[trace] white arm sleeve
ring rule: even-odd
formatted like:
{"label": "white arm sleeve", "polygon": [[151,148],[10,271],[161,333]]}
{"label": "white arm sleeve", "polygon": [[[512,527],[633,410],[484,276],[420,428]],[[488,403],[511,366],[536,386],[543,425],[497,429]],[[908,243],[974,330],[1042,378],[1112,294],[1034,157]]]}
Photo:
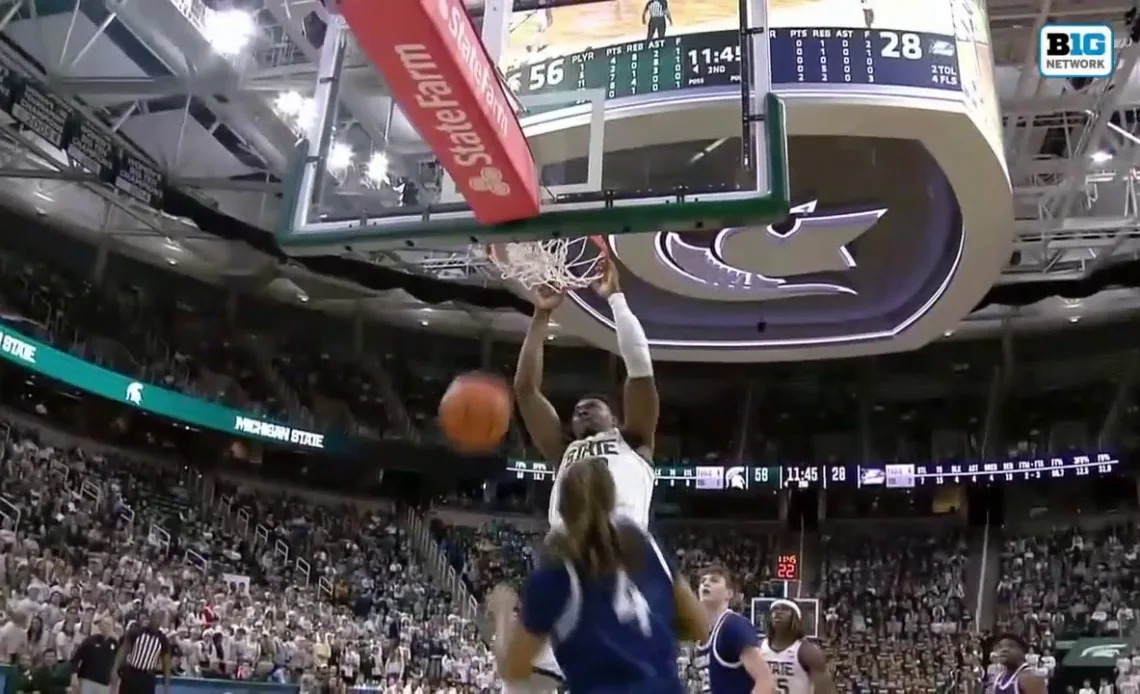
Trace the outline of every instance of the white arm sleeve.
{"label": "white arm sleeve", "polygon": [[613,316],[618,347],[626,367],[628,378],[644,378],[653,376],[653,368],[647,339],[640,322],[630,309],[623,294],[619,292],[611,295],[608,300]]}

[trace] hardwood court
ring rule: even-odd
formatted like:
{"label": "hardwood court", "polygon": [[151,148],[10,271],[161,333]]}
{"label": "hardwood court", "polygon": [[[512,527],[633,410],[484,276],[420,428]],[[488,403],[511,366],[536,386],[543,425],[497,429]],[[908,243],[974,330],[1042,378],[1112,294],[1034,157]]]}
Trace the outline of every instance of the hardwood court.
{"label": "hardwood court", "polygon": [[[647,28],[641,20],[646,0],[611,0],[606,2],[559,8],[550,11],[547,19],[539,13],[517,13],[512,22],[511,38],[507,52],[508,58],[515,61],[539,58],[539,54],[564,54],[588,48],[646,38]],[[665,35],[738,28],[738,0],[670,0],[669,9],[673,22]],[[770,11],[833,4],[836,0],[769,0]],[[858,10],[860,0],[844,0]]]}
{"label": "hardwood court", "polygon": [[[518,13],[512,18],[512,30],[504,61],[506,69],[521,62],[535,61],[588,49],[647,38],[647,26],[641,21],[647,0],[610,0],[605,2],[559,8],[544,12]],[[862,0],[768,0],[771,24],[778,27],[839,27],[864,28],[864,18]],[[669,0],[668,4],[673,23],[666,29],[666,36],[738,28],[738,0]],[[955,34],[949,8],[938,12],[915,0],[872,0],[876,27],[951,35]]]}

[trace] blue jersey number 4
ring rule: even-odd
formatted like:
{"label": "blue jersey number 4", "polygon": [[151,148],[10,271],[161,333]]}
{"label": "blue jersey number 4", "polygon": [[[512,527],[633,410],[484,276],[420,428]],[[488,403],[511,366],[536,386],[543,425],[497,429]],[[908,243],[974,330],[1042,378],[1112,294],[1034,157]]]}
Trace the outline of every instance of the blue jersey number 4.
{"label": "blue jersey number 4", "polygon": [[648,603],[643,596],[624,571],[619,571],[617,575],[613,609],[620,622],[628,624],[636,622],[638,627],[643,634],[647,636],[651,635],[650,612]]}

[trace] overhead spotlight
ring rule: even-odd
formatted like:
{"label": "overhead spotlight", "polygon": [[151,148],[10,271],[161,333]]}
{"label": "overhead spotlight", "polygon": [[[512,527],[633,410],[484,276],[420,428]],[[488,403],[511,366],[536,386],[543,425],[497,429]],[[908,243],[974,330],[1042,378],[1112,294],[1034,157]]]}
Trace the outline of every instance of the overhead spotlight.
{"label": "overhead spotlight", "polygon": [[1112,160],[1114,155],[1113,153],[1106,150],[1101,150],[1092,153],[1090,157],[1093,162],[1097,164],[1102,164]]}
{"label": "overhead spotlight", "polygon": [[352,166],[354,155],[352,148],[347,143],[341,142],[335,142],[330,147],[326,160],[326,165],[329,171],[334,174],[342,174]]}
{"label": "overhead spotlight", "polygon": [[258,29],[253,16],[249,12],[238,10],[226,10],[224,11],[207,11],[203,19],[202,33],[206,39],[219,54],[228,57],[236,56],[244,52]]}
{"label": "overhead spotlight", "polygon": [[389,163],[387,155],[379,151],[375,151],[371,156],[365,167],[365,178],[367,182],[373,186],[377,187],[387,182],[389,170]]}
{"label": "overhead spotlight", "polygon": [[310,98],[305,98],[299,111],[294,119],[296,126],[301,133],[308,133],[312,126],[317,121],[317,108],[314,99]]}
{"label": "overhead spotlight", "polygon": [[280,118],[299,134],[306,134],[316,119],[316,106],[314,100],[304,96],[295,90],[279,93],[273,103],[273,108]]}
{"label": "overhead spotlight", "polygon": [[300,114],[305,104],[305,99],[298,91],[292,90],[278,94],[274,102],[274,108],[280,115],[295,118]]}

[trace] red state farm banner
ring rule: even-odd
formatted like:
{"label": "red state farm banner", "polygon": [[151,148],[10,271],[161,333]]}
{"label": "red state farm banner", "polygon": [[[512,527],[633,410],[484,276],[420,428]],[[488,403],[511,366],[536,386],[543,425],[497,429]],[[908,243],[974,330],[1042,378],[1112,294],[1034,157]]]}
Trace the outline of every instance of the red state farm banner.
{"label": "red state farm banner", "polygon": [[494,224],[534,217],[539,213],[539,188],[536,167],[524,135],[494,67],[459,0],[342,0],[339,8],[360,45],[384,77],[402,111],[432,149],[481,224]]}

